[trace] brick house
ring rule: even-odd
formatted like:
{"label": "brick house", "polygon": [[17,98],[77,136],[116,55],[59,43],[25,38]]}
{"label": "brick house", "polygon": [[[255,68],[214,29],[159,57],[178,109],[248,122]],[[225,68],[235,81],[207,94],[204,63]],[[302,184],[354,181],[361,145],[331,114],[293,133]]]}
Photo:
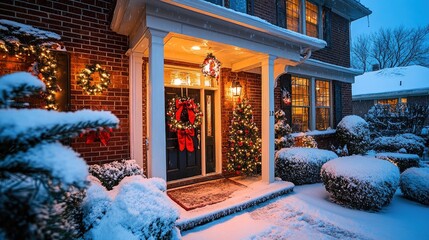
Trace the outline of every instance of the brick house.
{"label": "brick house", "polygon": [[376,104],[389,105],[393,110],[397,104],[420,105],[429,106],[429,80],[427,76],[429,75],[429,68],[417,65],[412,65],[412,66],[388,68],[364,73],[364,74],[357,77],[355,82],[352,86],[352,92],[353,114],[364,117],[370,108]]}
{"label": "brick house", "polygon": [[[335,127],[342,117],[352,113],[351,96],[351,84],[360,72],[350,67],[350,23],[372,12],[355,0],[192,0],[127,0],[81,0],[62,2],[43,0],[20,1],[14,0],[0,3],[0,18],[27,24],[59,34],[67,51],[65,64],[66,86],[69,90],[65,111],[86,108],[111,111],[121,120],[120,129],[115,131],[109,145],[85,144],[84,139],[75,139],[70,144],[91,164],[123,159],[134,159],[143,166],[148,176],[165,178],[169,181],[193,178],[206,178],[221,174],[225,166],[228,129],[234,103],[237,99],[231,90],[233,84],[242,86],[241,97],[248,97],[254,109],[254,119],[261,131],[262,145],[262,180],[269,182],[274,181],[274,111],[279,108],[285,110],[290,124],[295,131],[322,130]],[[177,137],[166,129],[166,103],[173,95],[189,95],[200,103],[204,113],[203,122],[194,139],[197,145],[194,152],[180,152],[177,148]],[[76,83],[77,74],[89,63],[100,63],[111,73],[111,84],[106,92],[100,95],[92,96],[86,95]],[[219,80],[207,79],[201,73],[201,64],[209,52],[222,63]],[[6,63],[3,59],[1,74],[23,68],[23,63]]]}

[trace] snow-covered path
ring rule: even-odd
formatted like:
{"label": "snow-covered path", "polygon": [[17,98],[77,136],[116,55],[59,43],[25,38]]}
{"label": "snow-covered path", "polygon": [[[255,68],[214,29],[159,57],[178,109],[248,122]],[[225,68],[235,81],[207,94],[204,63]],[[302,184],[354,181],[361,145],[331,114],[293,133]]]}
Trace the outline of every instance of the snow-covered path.
{"label": "snow-covered path", "polygon": [[220,239],[224,240],[233,239],[390,239],[429,239],[429,207],[402,198],[399,189],[389,206],[376,213],[355,210],[342,207],[330,202],[327,193],[322,184],[307,185],[295,187],[294,192],[286,196],[274,199],[266,203],[239,213],[232,215],[182,233],[183,239]]}

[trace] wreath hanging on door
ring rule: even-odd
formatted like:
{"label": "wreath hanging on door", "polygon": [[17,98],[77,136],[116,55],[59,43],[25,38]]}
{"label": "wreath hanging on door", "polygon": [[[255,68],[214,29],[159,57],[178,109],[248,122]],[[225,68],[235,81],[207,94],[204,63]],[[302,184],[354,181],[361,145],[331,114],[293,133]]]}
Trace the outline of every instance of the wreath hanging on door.
{"label": "wreath hanging on door", "polygon": [[168,126],[171,132],[177,132],[178,141],[179,145],[179,150],[182,151],[185,149],[190,152],[194,152],[194,146],[192,137],[195,135],[195,129],[201,125],[203,113],[201,111],[199,103],[195,103],[194,98],[184,97],[174,97],[168,101],[168,110],[166,114],[168,121]]}

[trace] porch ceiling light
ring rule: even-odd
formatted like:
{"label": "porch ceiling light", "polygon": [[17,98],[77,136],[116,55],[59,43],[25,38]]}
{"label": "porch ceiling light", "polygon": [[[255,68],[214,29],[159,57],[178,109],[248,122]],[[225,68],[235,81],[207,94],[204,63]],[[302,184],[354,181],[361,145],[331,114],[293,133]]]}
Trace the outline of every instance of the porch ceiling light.
{"label": "porch ceiling light", "polygon": [[231,91],[233,96],[236,97],[241,95],[242,87],[239,81],[234,81],[231,86]]}
{"label": "porch ceiling light", "polygon": [[192,45],[191,50],[197,51],[201,50],[201,47],[197,45],[193,46]]}

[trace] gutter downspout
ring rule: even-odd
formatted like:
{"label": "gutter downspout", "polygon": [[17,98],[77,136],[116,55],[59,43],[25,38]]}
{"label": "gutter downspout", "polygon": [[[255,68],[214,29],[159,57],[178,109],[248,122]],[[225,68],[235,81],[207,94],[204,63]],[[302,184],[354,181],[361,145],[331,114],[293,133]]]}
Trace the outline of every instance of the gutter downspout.
{"label": "gutter downspout", "polygon": [[[295,66],[297,66],[303,63],[311,57],[312,53],[312,52],[311,48],[308,47],[303,49],[301,47],[300,54],[303,55],[304,55],[300,60]],[[278,79],[277,79],[274,84],[274,90],[277,87],[278,83]],[[287,73],[288,71],[288,66],[285,66],[285,72],[283,73]]]}

